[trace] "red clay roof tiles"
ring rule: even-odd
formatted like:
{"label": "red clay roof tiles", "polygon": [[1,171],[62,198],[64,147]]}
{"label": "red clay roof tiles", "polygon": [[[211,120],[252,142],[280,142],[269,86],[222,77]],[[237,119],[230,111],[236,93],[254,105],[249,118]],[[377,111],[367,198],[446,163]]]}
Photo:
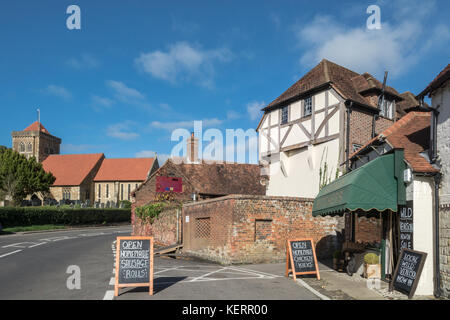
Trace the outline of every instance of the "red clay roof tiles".
{"label": "red clay roof tiles", "polygon": [[144,181],[146,180],[151,169],[153,164],[154,158],[123,158],[119,159],[105,159],[102,164],[94,180],[95,181]]}

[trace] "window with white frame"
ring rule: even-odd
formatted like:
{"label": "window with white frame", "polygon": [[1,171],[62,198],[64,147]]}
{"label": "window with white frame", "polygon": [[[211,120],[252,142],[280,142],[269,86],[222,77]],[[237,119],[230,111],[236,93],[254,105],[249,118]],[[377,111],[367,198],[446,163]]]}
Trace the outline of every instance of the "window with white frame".
{"label": "window with white frame", "polygon": [[380,109],[380,116],[386,117],[387,118],[392,119],[394,118],[395,108],[395,103],[394,101],[384,100],[384,102],[381,106]]}
{"label": "window with white frame", "polygon": [[312,111],[312,97],[307,97],[304,101],[303,115],[304,117],[307,116],[311,115]]}

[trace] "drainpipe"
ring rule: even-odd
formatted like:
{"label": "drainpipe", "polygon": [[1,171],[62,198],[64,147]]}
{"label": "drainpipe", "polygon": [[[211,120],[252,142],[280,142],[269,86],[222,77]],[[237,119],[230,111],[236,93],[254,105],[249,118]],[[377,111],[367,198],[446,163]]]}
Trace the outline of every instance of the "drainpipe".
{"label": "drainpipe", "polygon": [[[435,215],[435,285],[434,296],[438,299],[441,295],[441,291],[440,287],[441,283],[440,276],[440,244],[439,239],[440,235],[439,230],[440,230],[439,221],[439,205],[440,201],[439,196],[439,187],[441,180],[441,173],[439,172],[434,175],[434,189],[435,209],[434,207]],[[430,130],[430,137],[429,156],[431,164],[435,164],[437,160],[437,137],[436,132],[437,128],[437,118],[440,112],[436,109],[440,106],[436,108],[431,107],[427,110],[431,111],[432,116]],[[420,108],[424,109],[423,101],[425,99],[422,95],[420,102]]]}
{"label": "drainpipe", "polygon": [[435,289],[434,296],[438,299],[441,295],[441,291],[440,287],[441,283],[440,278],[440,250],[439,236],[440,238],[439,229],[439,187],[441,179],[441,175],[442,174],[438,173],[434,175],[434,182],[435,204],[435,230],[436,228],[435,235]]}
{"label": "drainpipe", "polygon": [[353,101],[350,101],[350,103],[347,107],[346,111],[347,115],[346,132],[346,172],[348,173],[350,170],[349,162],[350,148],[350,115],[352,111],[352,109]]}

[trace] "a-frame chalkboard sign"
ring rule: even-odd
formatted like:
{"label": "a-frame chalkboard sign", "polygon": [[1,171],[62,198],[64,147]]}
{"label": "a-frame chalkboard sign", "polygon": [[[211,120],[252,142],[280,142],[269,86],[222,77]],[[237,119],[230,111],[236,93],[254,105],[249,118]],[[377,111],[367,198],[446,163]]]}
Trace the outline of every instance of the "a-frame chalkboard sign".
{"label": "a-frame chalkboard sign", "polygon": [[119,288],[124,287],[149,287],[149,294],[153,296],[153,237],[136,236],[134,237],[117,237],[116,246],[115,284],[115,296],[118,296]]}
{"label": "a-frame chalkboard sign", "polygon": [[295,239],[287,240],[286,247],[286,277],[288,277],[291,271],[293,276],[294,281],[296,281],[296,275],[306,275],[315,274],[320,281],[320,276],[315,250],[314,243],[312,238],[305,238],[303,239]]}
{"label": "a-frame chalkboard sign", "polygon": [[395,290],[407,295],[410,300],[413,296],[417,287],[427,255],[427,253],[404,248],[402,250],[390,284],[390,291]]}

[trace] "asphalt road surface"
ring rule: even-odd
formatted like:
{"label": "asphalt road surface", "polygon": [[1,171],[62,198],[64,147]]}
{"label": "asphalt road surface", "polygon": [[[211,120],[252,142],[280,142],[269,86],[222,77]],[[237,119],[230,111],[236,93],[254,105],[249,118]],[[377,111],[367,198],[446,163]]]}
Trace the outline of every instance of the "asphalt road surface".
{"label": "asphalt road surface", "polygon": [[[315,300],[320,298],[303,286],[284,276],[284,264],[270,264],[235,266],[225,266],[197,260],[157,257],[154,261],[154,295],[149,297],[148,288],[121,288],[119,297],[114,298],[114,248],[116,237],[130,235],[131,227],[90,228],[79,230],[0,236],[0,300],[110,300],[114,299],[121,300],[157,300],[161,299],[170,300]],[[79,289],[74,277],[78,270],[80,274]]]}
{"label": "asphalt road surface", "polygon": [[[92,300],[103,299],[105,294],[109,287],[109,282],[112,275],[113,254],[111,246],[116,237],[130,235],[131,227],[89,228],[78,230],[15,235],[0,235],[0,299],[17,299],[86,300]],[[74,288],[76,284],[75,280],[70,281],[72,290],[67,287],[68,278],[75,275],[74,269],[69,269],[70,273],[67,273],[69,266],[79,267],[80,275],[80,289]]]}

